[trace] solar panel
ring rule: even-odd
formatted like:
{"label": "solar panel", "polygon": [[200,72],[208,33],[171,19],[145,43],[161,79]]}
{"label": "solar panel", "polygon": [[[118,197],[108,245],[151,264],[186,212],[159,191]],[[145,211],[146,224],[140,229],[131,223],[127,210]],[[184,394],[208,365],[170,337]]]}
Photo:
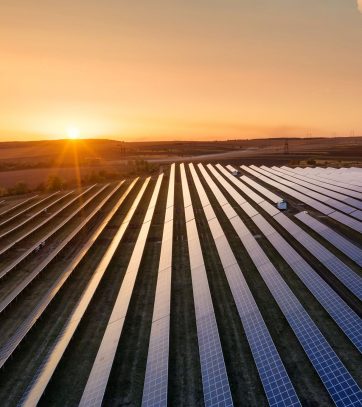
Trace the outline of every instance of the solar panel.
{"label": "solar panel", "polygon": [[[279,306],[319,376],[334,402],[338,405],[349,406],[355,406],[362,403],[362,391],[310,317],[276,269],[270,261],[265,262],[261,262],[261,253],[260,251],[257,268],[259,272]],[[254,262],[254,249],[258,244],[250,233],[248,240],[243,237],[242,242]],[[223,170],[222,172],[229,177],[229,173],[218,164],[218,168]],[[238,228],[234,229],[238,234]],[[217,173],[214,168],[213,174]],[[211,170],[213,166],[208,166]],[[220,180],[220,172],[218,178]]]}
{"label": "solar panel", "polygon": [[334,274],[336,278],[350,290],[357,298],[362,299],[362,279],[352,270],[331,252],[286,216],[284,214],[280,213],[273,218],[288,231],[302,245],[314,256],[328,269]]}
{"label": "solar panel", "polygon": [[354,261],[359,265],[362,266],[362,250],[347,239],[339,234],[329,227],[325,225],[310,215],[306,212],[300,212],[294,216],[329,242],[347,256]]}
{"label": "solar panel", "polygon": [[[20,236],[6,246],[0,249],[0,255],[4,254],[4,253],[12,248],[18,243],[24,239],[54,218],[63,211],[76,201],[82,196],[89,192],[95,186],[91,186],[61,207],[49,217],[42,221],[36,225],[31,229]],[[43,237],[34,245],[29,249],[31,251],[24,252],[22,256],[19,257],[21,260],[38,247],[41,242],[47,239],[61,227],[57,226],[55,228],[44,237]],[[82,205],[65,220],[67,221],[62,221],[60,225],[62,226],[76,213],[84,207],[93,199],[103,191],[108,185],[105,185],[86,201]],[[10,271],[9,266],[8,266],[0,272],[0,278],[1,278]],[[12,264],[11,269],[14,267]]]}
{"label": "solar panel", "polygon": [[[300,404],[294,388],[287,373],[272,339],[261,314],[250,290],[224,233],[221,235],[215,235],[211,229],[216,246],[241,320],[259,373],[260,378],[266,394],[270,406],[285,405],[296,406]],[[222,195],[224,200],[227,200],[205,170],[203,166],[199,164],[200,170],[215,197]],[[202,191],[204,189],[194,168],[191,163],[190,167],[197,191]],[[221,207],[228,217],[229,212],[225,208],[231,204],[227,203]],[[204,196],[204,207],[210,204],[206,194]],[[236,214],[229,219],[233,220],[237,218]],[[215,217],[221,230],[221,226]],[[228,250],[224,250],[227,246]]]}
{"label": "solar panel", "polygon": [[[0,228],[3,228],[4,226],[5,225],[28,212],[32,209],[40,205],[46,201],[50,200],[55,196],[59,194],[59,191],[47,196],[41,200],[36,202],[28,207],[25,208],[19,212],[12,216],[9,216],[4,220],[0,223]],[[72,191],[71,191],[66,194],[61,196],[59,199],[60,200],[63,199],[70,194],[74,192]],[[30,215],[26,220],[27,220],[34,217],[34,215]],[[57,200],[52,202],[51,202],[50,206],[52,205],[56,202],[59,200]],[[42,211],[49,207],[49,205],[41,210]],[[16,224],[16,228],[20,227]],[[1,214],[0,217],[2,216]]]}
{"label": "solar panel", "polygon": [[[359,317],[341,298],[296,251],[265,219],[262,215],[259,214],[251,219],[298,276],[310,291],[335,321],[355,346],[362,352],[362,322]],[[209,164],[209,169],[228,192],[234,188]],[[234,179],[229,172],[219,165],[219,169],[237,188],[241,182]],[[240,225],[234,224],[234,227],[238,230],[239,236],[246,234]],[[248,239],[246,244],[249,246],[249,251],[255,251],[254,245],[252,244],[252,240]]]}
{"label": "solar panel", "polygon": [[270,200],[275,203],[282,201],[281,197],[275,194],[248,177],[244,175],[241,178],[242,180],[250,185],[259,192]]}
{"label": "solar panel", "polygon": [[[338,191],[331,190],[331,189],[326,187],[324,183],[316,184],[310,180],[306,180],[299,176],[295,176],[285,171],[278,169],[274,167],[270,168],[263,166],[260,167],[274,174],[292,182],[310,189],[319,193],[340,201],[350,206],[352,211],[357,208],[362,210],[362,201],[357,200],[350,197]],[[345,213],[350,213],[349,211]]]}
{"label": "solar panel", "polygon": [[346,215],[342,213],[335,211],[329,215],[329,217],[351,228],[360,233],[362,233],[362,222],[361,222]]}
{"label": "solar panel", "polygon": [[308,205],[322,213],[355,230],[362,233],[362,222],[358,221],[343,213],[336,211],[322,203],[317,201],[316,200],[296,191],[293,189],[279,183],[246,166],[242,165],[241,168],[246,171],[258,178],[280,190],[284,191],[289,195]]}
{"label": "solar panel", "polygon": [[352,216],[353,216],[353,213],[356,209],[339,201],[329,196],[336,194],[330,191],[323,189],[319,187],[312,187],[314,186],[307,183],[308,187],[303,186],[301,181],[296,180],[290,181],[287,180],[288,176],[280,177],[279,175],[275,175],[275,171],[264,166],[261,168],[254,166],[250,166],[255,170],[269,177],[278,182],[288,186],[299,191],[332,207]]}
{"label": "solar panel", "polygon": [[[233,404],[223,354],[210,291],[198,233],[195,219],[193,218],[186,223],[193,292],[194,298],[196,322],[203,388],[204,402],[206,407],[217,406],[232,406]],[[190,193],[184,165],[183,163],[180,166],[184,206],[192,205]]]}
{"label": "solar panel", "polygon": [[[294,171],[312,178],[325,182],[329,184],[341,186],[352,191],[362,193],[362,187],[351,183],[351,180],[349,179],[344,180],[340,175],[337,178],[332,175],[327,174],[322,168],[307,168],[301,169],[294,168],[293,171]],[[358,198],[360,196],[355,196]],[[289,168],[286,169],[290,170]]]}
{"label": "solar panel", "polygon": [[150,338],[143,391],[142,406],[146,407],[163,406],[167,405],[169,346],[170,316],[171,284],[172,262],[173,224],[174,201],[175,179],[175,164],[172,163],[170,173],[163,232],[157,282]]}
{"label": "solar panel", "polygon": [[[91,279],[81,297],[76,307],[68,319],[59,335],[34,376],[32,381],[26,390],[19,405],[32,407],[38,403],[58,364],[67,347],[85,312],[107,268],[127,229],[130,220],[133,216],[151,178],[147,178],[144,182],[141,188],[127,213],[125,218],[94,272]],[[130,190],[131,186],[127,189]]]}
{"label": "solar panel", "polygon": [[241,168],[246,171],[263,181],[286,193],[291,196],[292,196],[300,201],[305,203],[316,209],[322,213],[327,215],[335,211],[331,208],[316,200],[298,192],[293,189],[279,183],[275,181],[248,167],[243,165]]}
{"label": "solar panel", "polygon": [[[61,241],[59,245],[54,248],[44,260],[39,264],[29,273],[25,276],[22,280],[12,291],[8,292],[6,296],[0,301],[0,313],[4,311],[13,300],[35,279],[45,268],[68,244],[84,227],[88,222],[92,218],[96,215],[97,211],[93,210],[91,214],[89,215],[77,226],[71,232],[65,239]],[[118,184],[111,192],[107,197],[102,200],[97,206],[98,212],[104,204],[110,197],[120,186],[122,184]],[[57,228],[52,231],[54,234],[54,230],[58,230]]]}
{"label": "solar panel", "polygon": [[[321,186],[328,189],[341,193],[348,196],[348,197],[352,197],[356,198],[360,200],[362,199],[362,194],[358,192],[351,190],[341,186],[332,184],[310,174],[300,173],[297,172],[292,169],[285,167],[278,168],[277,166],[272,168],[276,170],[285,174],[290,175],[301,180],[308,182],[315,185]],[[351,204],[354,202],[358,202],[358,205],[362,204],[362,202],[356,200],[356,199],[346,201]]]}
{"label": "solar panel", "polygon": [[[35,195],[31,197],[26,199],[4,211],[0,213],[0,217],[2,217],[7,214],[8,214],[14,210],[24,205],[32,200],[33,200],[39,196],[37,195]],[[26,207],[25,212],[27,209]],[[16,214],[15,216],[17,216]]]}
{"label": "solar panel", "polygon": [[[135,179],[129,188],[122,196],[90,237],[86,243],[82,245],[81,249],[62,272],[61,274],[31,311],[23,322],[19,325],[14,333],[0,349],[0,368],[2,367],[44,311],[55,296],[65,283],[73,271],[88,252],[120,206],[129,192],[136,182]],[[56,255],[87,225],[109,200],[124,182],[123,180],[110,193],[82,222],[62,243],[51,255],[51,259]],[[33,278],[43,270],[51,260],[47,261],[47,258],[31,273]],[[29,278],[16,287],[15,294],[18,295],[29,282]],[[0,311],[3,311],[5,307],[9,304],[9,300],[7,296],[7,300],[1,303]]]}
{"label": "solar panel", "polygon": [[118,344],[123,328],[124,321],[126,317],[134,286],[143,254],[154,211],[162,182],[163,174],[159,174],[158,178],[150,201],[135,245],[125,274],[101,343],[81,399],[79,406],[100,406],[102,402],[115,356]]}

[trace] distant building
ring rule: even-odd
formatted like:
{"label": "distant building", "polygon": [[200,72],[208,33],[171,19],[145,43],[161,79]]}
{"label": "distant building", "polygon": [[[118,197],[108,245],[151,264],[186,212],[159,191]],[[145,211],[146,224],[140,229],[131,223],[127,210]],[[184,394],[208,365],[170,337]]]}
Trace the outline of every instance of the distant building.
{"label": "distant building", "polygon": [[277,208],[280,210],[286,210],[287,208],[287,202],[284,200],[281,201],[277,203]]}

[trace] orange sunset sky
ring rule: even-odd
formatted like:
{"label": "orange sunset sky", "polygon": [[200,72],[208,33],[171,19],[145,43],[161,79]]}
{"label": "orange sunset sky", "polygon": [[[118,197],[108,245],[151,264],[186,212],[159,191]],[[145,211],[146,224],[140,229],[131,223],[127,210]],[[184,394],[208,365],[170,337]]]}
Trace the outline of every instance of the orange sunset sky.
{"label": "orange sunset sky", "polygon": [[78,128],[81,137],[103,137],[127,140],[199,139],[219,139],[274,136],[362,135],[362,1],[350,0],[174,0],[103,1],[87,0],[1,0],[0,8],[0,141],[65,138],[69,128]]}

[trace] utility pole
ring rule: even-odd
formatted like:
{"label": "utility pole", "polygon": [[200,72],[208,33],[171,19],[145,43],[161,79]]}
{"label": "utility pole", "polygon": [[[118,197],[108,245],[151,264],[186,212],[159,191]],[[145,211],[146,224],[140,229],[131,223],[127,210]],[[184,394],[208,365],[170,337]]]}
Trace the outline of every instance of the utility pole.
{"label": "utility pole", "polygon": [[284,154],[288,155],[289,153],[289,144],[288,139],[285,139],[284,146]]}

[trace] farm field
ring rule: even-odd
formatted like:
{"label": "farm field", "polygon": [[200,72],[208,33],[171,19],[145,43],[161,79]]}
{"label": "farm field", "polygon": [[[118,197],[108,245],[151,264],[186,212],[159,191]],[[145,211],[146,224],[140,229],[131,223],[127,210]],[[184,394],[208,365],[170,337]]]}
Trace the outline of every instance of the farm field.
{"label": "farm field", "polygon": [[64,191],[34,194],[21,198],[7,197],[0,200],[0,406],[7,406],[211,406],[362,406],[362,170],[358,168],[334,168],[251,165],[236,156],[228,162],[226,155],[219,165],[213,162],[164,164],[157,175],[130,178]]}
{"label": "farm field", "polygon": [[[314,161],[316,165],[324,166],[328,165],[336,167],[347,166],[361,166],[362,146],[362,137],[337,137],[333,138],[286,138],[213,141],[189,141],[127,142],[112,140],[93,139],[85,140],[57,140],[22,142],[0,142],[0,188],[12,188],[19,182],[25,182],[30,189],[38,188],[43,182],[45,185],[49,176],[59,176],[66,182],[74,184],[75,180],[84,179],[100,172],[128,176],[129,172],[137,173],[140,169],[129,164],[138,161],[146,161],[150,168],[157,168],[175,162],[220,162],[224,164],[237,163],[277,166],[296,164],[308,165],[310,160]],[[288,142],[288,151],[284,150]]]}

